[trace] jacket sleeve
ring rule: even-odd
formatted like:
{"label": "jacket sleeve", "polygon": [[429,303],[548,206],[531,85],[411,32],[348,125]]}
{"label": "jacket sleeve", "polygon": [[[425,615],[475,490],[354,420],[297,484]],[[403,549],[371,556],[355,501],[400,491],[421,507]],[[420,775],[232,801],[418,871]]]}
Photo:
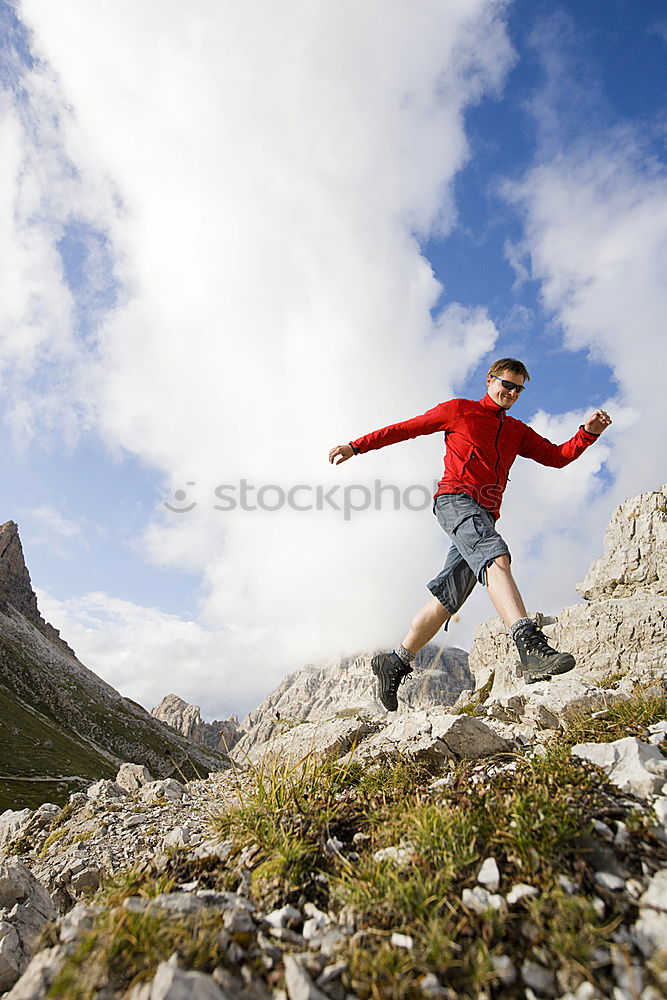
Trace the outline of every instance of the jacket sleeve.
{"label": "jacket sleeve", "polygon": [[381,448],[391,444],[438,431],[446,431],[453,414],[454,399],[439,404],[423,414],[372,432],[350,442],[355,451],[362,453]]}
{"label": "jacket sleeve", "polygon": [[596,441],[598,436],[586,431],[582,425],[571,439],[559,445],[554,444],[525,424],[518,455],[529,458],[543,465],[559,468],[565,467],[577,458],[592,444]]}

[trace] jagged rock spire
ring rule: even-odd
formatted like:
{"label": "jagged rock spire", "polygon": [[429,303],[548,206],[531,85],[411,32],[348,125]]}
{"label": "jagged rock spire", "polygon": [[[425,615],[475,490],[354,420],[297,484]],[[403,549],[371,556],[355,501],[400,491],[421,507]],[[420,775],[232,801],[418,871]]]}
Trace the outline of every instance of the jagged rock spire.
{"label": "jagged rock spire", "polygon": [[32,587],[30,576],[26,566],[17,524],[11,519],[0,526],[0,604],[4,606],[9,604],[34,623],[36,618],[41,618],[37,604],[37,599]]}
{"label": "jagged rock spire", "polygon": [[50,641],[69,654],[73,654],[73,650],[61,639],[59,631],[43,619],[40,613],[25,560],[17,523],[11,519],[0,526],[0,611],[8,611],[11,607],[20,613]]}

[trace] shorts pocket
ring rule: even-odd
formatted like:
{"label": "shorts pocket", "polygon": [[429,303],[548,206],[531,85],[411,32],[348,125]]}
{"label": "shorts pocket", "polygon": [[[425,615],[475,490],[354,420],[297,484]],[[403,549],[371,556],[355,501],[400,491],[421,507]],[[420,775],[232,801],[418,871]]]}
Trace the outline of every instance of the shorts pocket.
{"label": "shorts pocket", "polygon": [[456,542],[460,544],[462,553],[464,549],[473,550],[489,535],[488,526],[482,514],[468,513],[459,520],[452,529],[452,534]]}

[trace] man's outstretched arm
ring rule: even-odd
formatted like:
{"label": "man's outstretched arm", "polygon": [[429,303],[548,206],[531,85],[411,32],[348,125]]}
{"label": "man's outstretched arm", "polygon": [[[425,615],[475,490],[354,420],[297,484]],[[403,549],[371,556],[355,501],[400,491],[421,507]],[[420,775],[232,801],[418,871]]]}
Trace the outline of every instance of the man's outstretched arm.
{"label": "man's outstretched arm", "polygon": [[572,438],[560,445],[554,444],[526,425],[519,451],[520,455],[534,460],[543,465],[559,468],[565,467],[581,455],[602,433],[612,422],[609,414],[599,408],[584,422]]}
{"label": "man's outstretched arm", "polygon": [[380,429],[363,436],[347,444],[337,446],[329,451],[329,462],[335,464],[340,464],[356,454],[378,449],[388,445],[438,431],[445,431],[453,413],[452,407],[457,400],[451,400],[439,404],[422,415]]}

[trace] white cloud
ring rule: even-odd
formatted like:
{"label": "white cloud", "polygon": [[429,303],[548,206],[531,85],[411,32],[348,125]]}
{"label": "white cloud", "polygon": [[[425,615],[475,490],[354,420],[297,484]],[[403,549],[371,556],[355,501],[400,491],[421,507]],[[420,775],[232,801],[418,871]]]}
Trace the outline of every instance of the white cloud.
{"label": "white cloud", "polygon": [[75,519],[66,517],[52,506],[47,504],[39,507],[26,510],[21,519],[27,519],[30,526],[30,541],[32,545],[47,546],[53,551],[62,551],[63,547],[74,541],[86,545],[85,524]]}
{"label": "white cloud", "polygon": [[[664,331],[667,320],[667,294],[663,277],[667,270],[667,173],[647,154],[642,137],[627,128],[591,133],[590,137],[567,145],[557,154],[543,159],[505,192],[523,217],[524,229],[520,263],[540,285],[542,304],[570,350],[585,350],[594,361],[609,366],[618,389],[611,399],[591,398],[589,410],[556,417],[541,413],[532,421],[537,430],[556,441],[566,439],[595,407],[607,408],[615,423],[581,459],[563,471],[543,469],[531,463],[520,463],[514,468],[501,529],[513,539],[516,573],[530,609],[553,612],[577,600],[573,584],[582,579],[591,560],[602,551],[602,534],[613,507],[625,498],[658,487],[667,479],[662,392],[667,355]],[[555,130],[551,130],[547,147],[552,151]]]}
{"label": "white cloud", "polygon": [[[189,622],[100,595],[47,604],[45,611],[89,665],[146,705],[171,689],[215,714],[251,705],[286,671],[308,660],[397,641],[449,544],[427,511],[360,511],[347,523],[338,511],[221,512],[211,503],[219,483],[340,486],[430,484],[441,466],[441,440],[433,436],[332,468],[325,463],[330,445],[418,412],[449,396],[494,344],[496,331],[484,310],[451,304],[433,321],[430,312],[441,293],[417,240],[430,233],[446,233],[456,219],[451,182],[469,155],[462,121],[465,107],[499,86],[512,58],[502,23],[504,4],[476,0],[444,4],[379,2],[271,5],[147,0],[109,4],[23,0],[18,6],[44,62],[23,75],[25,100],[0,105],[6,148],[0,170],[4,271],[0,299],[0,379],[11,404],[6,420],[17,439],[30,440],[55,427],[73,439],[82,426],[100,429],[109,447],[133,453],[164,476],[164,500],[185,487],[198,504],[190,514],[171,514],[159,503],[142,543],[153,562],[200,572],[205,588],[201,622]],[[611,366],[620,386],[614,399],[590,401],[611,410],[615,425],[581,460],[562,472],[517,462],[501,521],[529,607],[551,612],[575,599],[573,584],[600,550],[602,529],[615,502],[664,481],[663,412],[666,239],[666,178],[631,130],[582,135],[564,113],[562,78],[567,71],[551,35],[547,88],[533,107],[542,120],[540,162],[507,192],[525,222],[525,239],[507,250],[520,284],[533,277],[568,346]],[[56,246],[71,221],[82,221],[108,237],[120,298],[106,313],[94,305],[92,337],[77,336],[75,308]],[[586,413],[536,416],[535,427],[556,441],[569,437]],[[450,641],[465,646],[473,623],[490,612],[481,590],[465,609]],[[95,287],[103,287],[108,263],[89,257]],[[508,320],[518,329],[531,318],[518,310]]]}
{"label": "white cloud", "polygon": [[534,170],[511,191],[525,218],[525,249],[530,257],[532,276],[540,282],[544,306],[556,317],[563,331],[565,344],[574,350],[586,349],[592,358],[610,366],[618,383],[617,399],[609,401],[610,410],[630,407],[638,416],[632,425],[607,432],[610,451],[607,463],[615,478],[613,496],[620,498],[660,485],[667,471],[661,430],[663,406],[661,392],[667,359],[664,331],[667,318],[667,292],[664,281],[667,264],[667,173],[654,162],[644,157],[641,140],[624,129],[592,147],[578,149]]}
{"label": "white cloud", "polygon": [[127,697],[139,702],[148,710],[157,705],[164,695],[174,692],[190,702],[200,704],[207,719],[226,717],[235,710],[248,710],[256,705],[257,687],[248,684],[245,674],[224,661],[220,651],[226,639],[223,631],[207,630],[197,623],[100,593],[92,593],[62,601],[38,589],[38,603],[43,616],[59,629],[82,662]]}
{"label": "white cloud", "polygon": [[[462,121],[465,107],[499,86],[513,58],[502,21],[505,4],[480,0],[444,4],[431,0],[415,5],[367,0],[350,8],[335,1],[313,4],[129,2],[101,6],[75,0],[57,9],[47,0],[23,0],[18,7],[48,68],[34,71],[47,100],[63,108],[57,123],[63,158],[79,170],[78,197],[111,241],[123,294],[89,345],[76,344],[76,401],[88,393],[91,413],[109,445],[132,452],[162,471],[166,498],[190,481],[208,498],[219,483],[347,484],[386,481],[430,484],[441,464],[441,442],[431,439],[332,469],[325,463],[329,447],[380,425],[419,413],[444,398],[493,345],[497,333],[483,310],[450,305],[434,322],[430,313],[441,291],[419,249],[418,237],[449,231],[455,219],[451,182],[469,154]],[[336,512],[225,516],[199,506],[192,516],[157,513],[146,537],[147,551],[163,562],[200,570],[205,583],[204,621],[221,635],[222,683],[265,689],[287,669],[311,658],[400,639],[414,599],[426,598],[424,583],[439,567],[437,526],[426,513],[366,513],[345,524]],[[65,292],[52,260],[38,294],[47,302]]]}

